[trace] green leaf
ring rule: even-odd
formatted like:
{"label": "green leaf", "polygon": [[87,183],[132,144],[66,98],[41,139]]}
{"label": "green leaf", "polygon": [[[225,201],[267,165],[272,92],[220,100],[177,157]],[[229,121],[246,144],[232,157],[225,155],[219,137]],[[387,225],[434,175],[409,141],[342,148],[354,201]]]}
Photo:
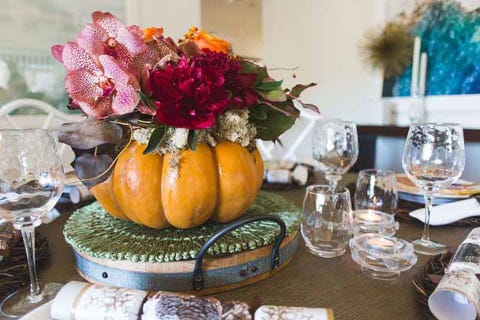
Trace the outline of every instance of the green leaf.
{"label": "green leaf", "polygon": [[242,60],[240,63],[241,64],[242,72],[242,73],[251,74],[258,74],[258,70],[260,69],[260,66],[252,62],[246,60]]}
{"label": "green leaf", "polygon": [[141,91],[137,91],[137,92],[139,96],[141,101],[152,110],[155,111],[156,109],[156,107],[153,101],[142,92]]}
{"label": "green leaf", "polygon": [[292,96],[295,98],[298,98],[302,92],[306,89],[311,87],[316,86],[316,83],[311,83],[306,85],[298,84],[296,85],[291,89],[290,94]]}
{"label": "green leaf", "polygon": [[264,91],[260,90],[256,90],[257,93],[264,99],[271,102],[282,102],[287,100],[287,97],[283,90],[279,89],[275,89],[277,90]]}
{"label": "green leaf", "polygon": [[267,91],[278,89],[281,90],[281,87],[283,80],[279,80],[281,81],[273,81],[265,82],[265,81],[258,85],[253,88],[260,90]]}
{"label": "green leaf", "polygon": [[319,114],[321,113],[318,107],[319,106],[317,106],[313,104],[304,103],[300,100],[298,99],[297,101],[304,107],[302,108],[308,109],[314,112]]}
{"label": "green leaf", "polygon": [[265,67],[261,67],[253,62],[245,60],[241,60],[240,64],[241,64],[242,69],[242,73],[247,74],[255,74],[257,75],[257,79],[256,84],[257,85],[263,82],[264,79],[268,77],[267,69]]}
{"label": "green leaf", "polygon": [[255,119],[263,120],[267,119],[267,115],[265,111],[265,108],[267,107],[257,104],[256,104],[249,109],[249,113],[250,117],[257,118]]}
{"label": "green leaf", "polygon": [[269,107],[277,111],[282,113],[287,116],[292,118],[296,118],[299,116],[300,112],[294,105],[293,101],[290,99],[285,100],[287,101],[281,102],[271,102],[263,101],[259,104],[264,105]]}
{"label": "green leaf", "polygon": [[192,151],[195,151],[198,143],[198,134],[196,130],[189,130],[187,142],[189,147]]}
{"label": "green leaf", "polygon": [[148,144],[146,148],[143,152],[143,154],[149,154],[155,151],[158,147],[164,140],[166,136],[167,131],[167,127],[165,126],[159,126],[153,130],[152,134],[149,140]]}
{"label": "green leaf", "polygon": [[282,113],[277,110],[270,108],[264,108],[267,116],[266,120],[262,120],[251,117],[250,119],[252,123],[256,126],[257,132],[257,138],[268,141],[276,141],[280,135],[290,128],[295,122],[296,118],[288,116]]}

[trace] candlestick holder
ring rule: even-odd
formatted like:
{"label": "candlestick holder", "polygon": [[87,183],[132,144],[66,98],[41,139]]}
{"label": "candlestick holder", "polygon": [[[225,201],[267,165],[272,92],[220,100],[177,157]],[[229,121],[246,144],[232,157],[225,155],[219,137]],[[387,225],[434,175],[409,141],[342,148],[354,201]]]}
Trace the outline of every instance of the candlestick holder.
{"label": "candlestick holder", "polygon": [[382,234],[390,236],[393,236],[399,228],[399,223],[395,220],[393,215],[384,212],[368,209],[362,210],[357,210],[353,212],[353,233],[355,236],[360,234],[373,233]]}
{"label": "candlestick holder", "polygon": [[350,246],[352,259],[361,266],[362,271],[369,276],[376,279],[389,280],[397,278],[401,272],[408,270],[416,263],[417,257],[414,252],[412,244],[400,239],[390,236],[379,234],[369,234],[361,234],[350,240]]}

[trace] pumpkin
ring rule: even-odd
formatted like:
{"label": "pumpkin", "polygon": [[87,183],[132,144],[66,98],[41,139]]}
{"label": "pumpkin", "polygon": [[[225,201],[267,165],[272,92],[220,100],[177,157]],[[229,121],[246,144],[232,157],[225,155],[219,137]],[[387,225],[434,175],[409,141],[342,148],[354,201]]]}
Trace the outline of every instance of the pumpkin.
{"label": "pumpkin", "polygon": [[108,213],[117,218],[128,220],[152,228],[164,228],[171,226],[184,229],[196,227],[211,219],[223,223],[231,221],[242,215],[253,202],[263,180],[264,167],[262,158],[258,150],[251,152],[237,143],[226,141],[212,147],[200,143],[195,151],[189,150],[181,151],[178,155],[168,154],[164,156],[155,153],[144,155],[145,146],[133,140],[118,158],[111,176],[105,181],[95,186],[91,190],[97,200]]}

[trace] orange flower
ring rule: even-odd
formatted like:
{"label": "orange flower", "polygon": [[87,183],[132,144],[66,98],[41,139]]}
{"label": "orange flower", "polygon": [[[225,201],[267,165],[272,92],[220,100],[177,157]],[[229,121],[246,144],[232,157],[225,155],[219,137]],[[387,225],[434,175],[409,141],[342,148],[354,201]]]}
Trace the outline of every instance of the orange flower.
{"label": "orange flower", "polygon": [[143,31],[143,37],[145,42],[149,42],[154,40],[155,38],[159,38],[163,36],[163,28],[151,27],[147,28],[146,27]]}
{"label": "orange flower", "polygon": [[202,50],[206,49],[217,52],[230,53],[231,51],[231,46],[229,42],[223,39],[214,36],[202,30],[200,30],[196,27],[192,27],[185,36],[186,39],[194,41],[197,46]]}

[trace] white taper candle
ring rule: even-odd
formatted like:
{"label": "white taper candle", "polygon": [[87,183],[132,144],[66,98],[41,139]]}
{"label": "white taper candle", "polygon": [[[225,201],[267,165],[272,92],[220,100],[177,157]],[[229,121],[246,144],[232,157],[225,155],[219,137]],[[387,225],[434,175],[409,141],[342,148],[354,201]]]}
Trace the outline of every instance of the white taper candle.
{"label": "white taper candle", "polygon": [[424,96],[426,92],[426,85],[427,65],[427,58],[428,60],[427,52],[426,54],[425,52],[421,54],[420,65],[420,73],[419,77],[420,81],[419,86],[419,94],[422,96]]}
{"label": "white taper candle", "polygon": [[415,37],[414,44],[413,54],[412,59],[412,69],[411,90],[411,96],[417,95],[418,91],[418,85],[419,67],[420,53],[421,45],[421,41],[420,37]]}

